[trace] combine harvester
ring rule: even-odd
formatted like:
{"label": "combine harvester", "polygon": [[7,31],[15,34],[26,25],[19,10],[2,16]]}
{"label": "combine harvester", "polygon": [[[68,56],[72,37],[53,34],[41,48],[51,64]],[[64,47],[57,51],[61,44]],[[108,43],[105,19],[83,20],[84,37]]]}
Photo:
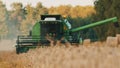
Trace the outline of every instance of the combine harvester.
{"label": "combine harvester", "polygon": [[77,34],[76,37],[72,34],[75,32],[90,28],[101,25],[109,23],[116,23],[117,21],[117,17],[115,17],[104,20],[89,24],[81,27],[73,28],[72,28],[70,23],[69,23],[67,19],[62,18],[62,16],[60,15],[41,15],[41,20],[37,22],[36,23],[33,27],[32,30],[31,30],[29,35],[25,36],[18,36],[17,41],[16,49],[16,53],[19,53],[17,54],[21,53],[26,52],[30,49],[35,48],[41,46],[39,47],[44,46],[46,46],[47,43],[47,45],[51,43],[50,42],[49,38],[47,38],[47,36],[51,38],[52,40],[57,41],[55,40],[60,40],[61,43],[69,42],[72,43],[78,43],[82,44],[82,37],[81,39],[80,34]]}

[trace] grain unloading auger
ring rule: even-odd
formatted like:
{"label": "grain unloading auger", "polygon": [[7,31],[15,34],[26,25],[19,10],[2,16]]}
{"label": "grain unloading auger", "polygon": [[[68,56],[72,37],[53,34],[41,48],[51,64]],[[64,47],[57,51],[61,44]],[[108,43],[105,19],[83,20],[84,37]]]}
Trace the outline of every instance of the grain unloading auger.
{"label": "grain unloading auger", "polygon": [[[36,23],[33,27],[32,30],[31,30],[29,35],[25,36],[18,36],[16,48],[16,52],[18,53],[27,52],[29,49],[38,47],[45,46],[51,43],[50,42],[46,37],[47,36],[48,36],[53,40],[60,40],[61,43],[65,43],[66,41],[72,43],[82,43],[82,38],[81,40],[80,34],[72,35],[72,33],[86,29],[90,28],[104,24],[110,23],[114,23],[117,22],[117,17],[115,17],[107,19],[93,23],[80,27],[74,28],[72,28],[70,23],[69,23],[67,19],[62,18],[61,15],[41,15],[41,20],[37,22]],[[65,39],[62,39],[63,38]]]}

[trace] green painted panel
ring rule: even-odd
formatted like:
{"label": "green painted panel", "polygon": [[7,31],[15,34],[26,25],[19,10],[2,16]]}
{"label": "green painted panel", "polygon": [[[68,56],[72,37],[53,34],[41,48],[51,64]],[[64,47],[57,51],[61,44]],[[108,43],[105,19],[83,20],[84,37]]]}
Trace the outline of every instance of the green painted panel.
{"label": "green painted panel", "polygon": [[32,36],[33,38],[38,37],[40,38],[40,23],[39,22],[35,22],[37,23],[33,26],[32,31]]}

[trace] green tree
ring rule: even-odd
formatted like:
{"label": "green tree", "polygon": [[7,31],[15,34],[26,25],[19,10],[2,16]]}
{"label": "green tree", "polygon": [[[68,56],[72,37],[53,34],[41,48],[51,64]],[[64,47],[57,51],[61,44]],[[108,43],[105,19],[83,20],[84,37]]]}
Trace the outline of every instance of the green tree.
{"label": "green tree", "polygon": [[[95,21],[100,20],[107,19],[105,18],[110,18],[116,16],[117,16],[120,22],[120,15],[119,10],[120,12],[120,5],[119,7],[120,1],[118,0],[97,0],[95,1],[95,5],[96,15],[94,17]],[[95,28],[96,32],[100,38],[104,39],[108,36],[115,36],[116,33],[120,33],[119,29],[120,31],[120,27],[118,28],[114,27],[114,24],[107,24],[105,25],[99,26]]]}

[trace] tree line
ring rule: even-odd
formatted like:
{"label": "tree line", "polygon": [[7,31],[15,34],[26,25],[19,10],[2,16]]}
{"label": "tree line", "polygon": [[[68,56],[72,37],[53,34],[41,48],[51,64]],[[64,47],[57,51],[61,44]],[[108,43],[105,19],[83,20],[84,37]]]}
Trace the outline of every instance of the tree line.
{"label": "tree line", "polygon": [[[120,0],[97,0],[94,2],[96,13],[97,14],[93,15],[94,22],[95,21],[100,20],[113,17],[117,17],[118,19],[118,24],[114,24],[118,26],[120,25],[119,21],[120,23],[120,11],[119,13],[120,9]],[[109,24],[108,24],[95,27],[94,29],[96,32],[99,38],[103,39],[104,40],[105,40],[107,36],[115,36],[116,34],[120,34],[120,27],[115,27],[113,23]]]}
{"label": "tree line", "polygon": [[26,6],[23,6],[23,4],[18,2],[12,3],[11,6],[12,9],[10,10],[7,9],[5,4],[1,1],[0,2],[0,25],[1,23],[0,28],[0,36],[4,38],[7,38],[5,37],[10,38],[17,37],[17,35],[24,34],[28,34],[30,29],[32,29],[32,27],[35,23],[35,22],[40,20],[40,15],[43,14],[61,14],[63,16],[70,17],[70,19],[77,18],[77,17],[81,18],[85,18],[89,16],[93,13],[95,13],[94,7],[90,6],[76,6],[74,7],[70,5],[63,5],[56,7],[47,8],[43,6],[41,2],[38,2],[34,8],[31,4],[27,4]]}
{"label": "tree line", "polygon": [[[35,22],[40,20],[40,15],[43,14],[60,14],[64,17],[65,16],[69,20],[73,27],[73,28],[86,25],[97,21],[112,17],[117,16],[119,21],[120,21],[120,15],[119,10],[120,12],[120,5],[119,7],[120,1],[118,0],[95,0],[94,5],[95,6],[81,6],[79,5],[74,7],[70,5],[61,5],[57,7],[53,7],[47,8],[44,6],[43,6],[41,2],[38,2],[35,7],[31,6],[31,4],[27,4],[26,6],[23,6],[23,4],[18,2],[19,3],[12,3],[11,6],[12,9],[10,10],[7,9],[5,3],[4,5],[2,1],[0,1],[0,32],[0,36],[6,38],[6,37],[9,38],[17,37],[17,35],[26,34],[28,34],[30,29],[32,29],[32,27],[35,23]],[[85,29],[84,31],[80,31],[80,34],[81,32],[83,38],[95,38],[93,37],[103,40],[108,36],[114,36],[118,33],[120,33],[120,27],[116,28],[111,22],[111,24],[107,24],[99,26],[93,27],[95,28]]]}

